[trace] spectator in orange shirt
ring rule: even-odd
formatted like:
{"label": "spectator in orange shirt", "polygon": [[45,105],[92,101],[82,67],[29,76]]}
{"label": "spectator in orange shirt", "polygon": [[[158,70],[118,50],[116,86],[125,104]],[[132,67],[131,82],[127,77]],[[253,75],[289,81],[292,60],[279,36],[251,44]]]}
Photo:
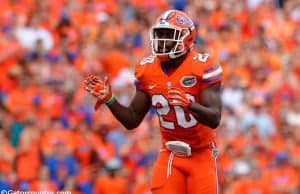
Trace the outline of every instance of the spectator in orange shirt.
{"label": "spectator in orange shirt", "polygon": [[31,184],[30,191],[51,191],[53,192],[58,190],[58,189],[54,182],[50,180],[50,174],[49,170],[46,166],[42,166],[39,171],[39,175],[38,179]]}
{"label": "spectator in orange shirt", "polygon": [[289,155],[285,152],[280,152],[276,154],[275,161],[275,166],[267,172],[264,178],[265,184],[269,186],[269,188],[273,194],[285,194],[297,192],[299,185],[299,177],[297,171],[290,164]]}
{"label": "spectator in orange shirt", "polygon": [[31,181],[37,178],[39,168],[40,168],[39,142],[39,135],[40,135],[38,130],[35,126],[34,123],[29,123],[31,124],[27,124],[21,134],[20,141],[18,148],[18,150],[16,162],[16,169],[18,177],[18,180],[25,181]]}
{"label": "spectator in orange shirt", "polygon": [[249,172],[250,173],[246,176],[240,178],[235,181],[225,193],[232,194],[250,194],[254,193],[265,194],[270,194],[269,185],[266,185],[263,181],[262,176],[263,178],[263,174],[262,169],[253,166]]}
{"label": "spectator in orange shirt", "polygon": [[49,124],[41,136],[40,139],[42,154],[46,157],[54,154],[56,146],[54,145],[63,144],[64,144],[63,148],[66,148],[69,153],[73,150],[74,146],[73,143],[77,143],[72,141],[72,135],[73,135],[71,131],[64,128],[61,121],[57,118],[53,118],[49,120]]}
{"label": "spectator in orange shirt", "polygon": [[120,163],[121,161],[117,159],[113,159],[109,161],[106,164],[107,175],[101,175],[96,179],[95,188],[95,193],[104,194],[127,194],[128,188],[127,189],[128,184],[126,178],[121,175],[120,173],[120,169],[122,164]]}
{"label": "spectator in orange shirt", "polygon": [[0,130],[0,154],[1,152],[0,159],[0,172],[1,172],[7,175],[11,173],[12,173],[13,168],[13,164],[15,156],[15,150],[9,142],[5,136],[4,131],[2,130]]}
{"label": "spectator in orange shirt", "polygon": [[86,123],[85,122],[81,122],[76,128],[74,131],[73,140],[76,145],[75,148],[74,152],[75,156],[78,161],[80,166],[84,167],[88,167],[92,162],[93,153],[95,153],[95,151],[93,148],[93,144],[97,143],[95,142],[96,138],[98,139],[100,138],[95,137],[95,139],[89,130],[88,132],[88,127]]}
{"label": "spectator in orange shirt", "polygon": [[106,54],[102,59],[103,67],[105,72],[107,72],[108,77],[112,80],[116,78],[121,70],[129,67],[129,58],[125,53],[124,55],[124,51],[120,45],[121,44],[117,44],[115,48],[109,49],[108,50]]}
{"label": "spectator in orange shirt", "polygon": [[137,173],[136,182],[135,180],[136,184],[134,186],[133,190],[133,194],[149,194],[151,193],[150,186],[150,179],[151,181],[150,173],[151,173],[149,168],[143,168]]}

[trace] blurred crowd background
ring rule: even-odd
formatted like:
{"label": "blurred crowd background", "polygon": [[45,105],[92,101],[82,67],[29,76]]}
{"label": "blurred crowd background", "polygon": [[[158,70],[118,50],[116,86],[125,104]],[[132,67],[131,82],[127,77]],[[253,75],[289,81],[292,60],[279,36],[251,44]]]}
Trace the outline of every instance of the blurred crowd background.
{"label": "blurred crowd background", "polygon": [[148,194],[152,166],[160,146],[160,139],[158,121],[152,109],[141,124],[135,131],[126,131],[112,116],[105,106],[95,113],[93,107],[95,100],[84,91],[82,81],[87,75],[94,74],[101,76],[108,75],[111,81],[114,92],[122,104],[128,104],[135,92],[133,84],[135,64],[144,56],[151,54],[149,40],[149,29],[157,16],[167,9],[177,9],[185,11],[191,16],[197,27],[197,42],[194,49],[218,56],[224,69],[224,79],[222,93],[223,107],[222,122],[217,130],[219,153],[219,172],[221,193],[228,194],[267,193],[284,194],[300,193],[300,36],[300,0],[126,0],[1,0],[0,13],[0,184],[0,190],[47,191],[63,190],[78,194]]}

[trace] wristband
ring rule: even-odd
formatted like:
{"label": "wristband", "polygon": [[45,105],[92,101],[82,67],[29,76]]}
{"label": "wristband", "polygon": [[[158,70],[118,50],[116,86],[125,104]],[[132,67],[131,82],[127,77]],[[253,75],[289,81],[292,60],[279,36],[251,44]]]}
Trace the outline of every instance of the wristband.
{"label": "wristband", "polygon": [[108,106],[114,103],[115,101],[116,100],[114,95],[112,95],[110,99],[105,102],[107,106],[108,104]]}

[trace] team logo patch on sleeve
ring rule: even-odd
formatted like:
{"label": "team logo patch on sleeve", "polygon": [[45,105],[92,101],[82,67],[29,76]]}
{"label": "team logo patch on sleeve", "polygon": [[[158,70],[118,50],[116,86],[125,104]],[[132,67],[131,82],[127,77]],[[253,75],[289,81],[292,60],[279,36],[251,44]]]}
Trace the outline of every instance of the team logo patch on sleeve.
{"label": "team logo patch on sleeve", "polygon": [[182,78],[180,82],[183,87],[193,87],[197,82],[197,80],[195,76],[186,76],[182,77]]}

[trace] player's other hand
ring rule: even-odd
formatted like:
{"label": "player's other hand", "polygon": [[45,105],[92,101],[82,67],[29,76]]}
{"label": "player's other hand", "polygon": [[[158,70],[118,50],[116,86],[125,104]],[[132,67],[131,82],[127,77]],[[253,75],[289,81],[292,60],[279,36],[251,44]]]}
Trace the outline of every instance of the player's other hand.
{"label": "player's other hand", "polygon": [[113,97],[111,89],[111,86],[107,77],[104,78],[104,80],[102,80],[99,78],[93,75],[91,75],[85,79],[84,82],[85,86],[85,90],[98,99],[94,107],[96,111],[103,103],[108,103]]}
{"label": "player's other hand", "polygon": [[190,105],[191,101],[188,98],[186,94],[182,91],[176,88],[172,87],[171,86],[168,90],[168,100],[170,105],[177,106],[181,106],[185,108],[186,108]]}

